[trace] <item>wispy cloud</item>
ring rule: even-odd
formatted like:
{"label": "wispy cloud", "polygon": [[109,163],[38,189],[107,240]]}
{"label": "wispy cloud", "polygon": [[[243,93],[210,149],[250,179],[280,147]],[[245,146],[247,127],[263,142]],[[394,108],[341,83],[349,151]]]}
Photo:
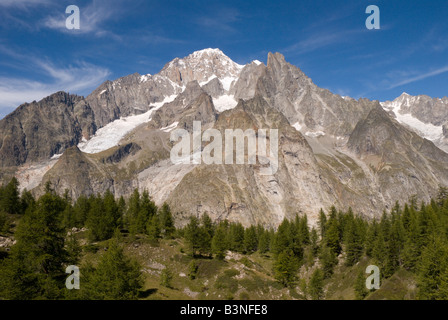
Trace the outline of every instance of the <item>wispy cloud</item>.
{"label": "wispy cloud", "polygon": [[81,92],[85,90],[91,90],[104,81],[110,75],[110,71],[106,68],[100,67],[84,62],[79,62],[73,65],[66,67],[59,67],[48,61],[38,58],[31,58],[36,69],[35,71],[48,80],[47,81],[31,80],[25,78],[0,76],[0,115],[4,115],[8,111],[25,102],[30,102],[34,100],[39,100],[53,93],[61,90],[69,92]]}
{"label": "wispy cloud", "polygon": [[46,28],[53,29],[64,33],[79,34],[88,34],[90,33],[99,36],[111,35],[117,38],[120,38],[115,35],[104,27],[105,22],[119,15],[121,10],[121,1],[117,0],[118,1],[93,0],[90,4],[84,7],[80,7],[80,30],[68,30],[66,27],[66,20],[68,16],[67,14],[59,12],[48,16],[42,21],[42,25]]}
{"label": "wispy cloud", "polygon": [[421,74],[414,76],[408,76],[404,78],[406,79],[401,79],[395,82],[389,86],[389,89],[391,89],[408,84],[422,80],[448,72],[448,66],[444,66],[446,67],[439,68],[435,70]]}
{"label": "wispy cloud", "polygon": [[222,32],[233,33],[238,30],[232,25],[241,19],[241,13],[237,9],[231,8],[219,8],[219,10],[214,10],[219,13],[210,13],[206,15],[196,18],[195,22],[200,26],[207,28],[207,30],[217,31]]}
{"label": "wispy cloud", "polygon": [[283,49],[282,48],[282,52],[289,53],[297,54],[297,55],[310,52],[333,45],[339,43],[349,41],[355,35],[356,35],[362,32],[358,30],[345,30],[336,32],[329,30],[328,31],[316,33],[312,34],[306,38]]}
{"label": "wispy cloud", "polygon": [[4,0],[0,1],[0,7],[12,7],[24,9],[28,7],[35,6],[44,5],[48,5],[52,3],[52,1],[50,0]]}

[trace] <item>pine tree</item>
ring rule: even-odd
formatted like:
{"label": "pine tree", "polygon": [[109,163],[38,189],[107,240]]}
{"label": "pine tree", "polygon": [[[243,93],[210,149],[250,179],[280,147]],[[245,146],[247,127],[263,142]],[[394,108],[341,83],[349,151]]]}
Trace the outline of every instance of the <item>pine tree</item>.
{"label": "pine tree", "polygon": [[333,207],[331,207],[331,211],[329,219],[327,223],[327,229],[325,233],[325,243],[336,256],[340,254],[342,250],[340,240],[341,242],[340,235],[339,224],[338,219],[336,213],[336,209]]}
{"label": "pine tree", "polygon": [[296,221],[296,225],[298,229],[300,241],[301,241],[302,245],[306,245],[310,244],[310,233],[308,224],[308,220],[306,215],[305,214],[302,218],[298,219],[298,225]]}
{"label": "pine tree", "polygon": [[439,298],[439,289],[441,285],[448,268],[448,248],[447,246],[440,237],[434,237],[428,244],[422,253],[421,260],[418,265],[418,279],[417,283],[418,289],[418,298],[422,300],[433,300]]}
{"label": "pine tree", "polygon": [[88,212],[90,211],[90,206],[92,199],[93,198],[90,199],[83,195],[81,195],[76,201],[74,205],[73,206],[74,214],[73,212],[74,218],[74,223],[75,227],[80,228],[84,227],[88,216]]}
{"label": "pine tree", "polygon": [[166,267],[162,270],[161,275],[161,277],[160,284],[165,287],[170,288],[172,288],[172,284],[173,274],[170,268]]}
{"label": "pine tree", "polygon": [[308,292],[313,300],[319,300],[323,298],[324,291],[323,290],[323,279],[324,281],[323,273],[320,269],[316,269],[313,273],[310,280],[308,287]]}
{"label": "pine tree", "polygon": [[161,234],[162,234],[164,238],[170,239],[173,237],[176,230],[174,225],[174,221],[169,205],[166,203],[164,203],[161,208],[159,216],[160,216],[160,222]]}
{"label": "pine tree", "polygon": [[346,249],[345,248],[346,254],[345,264],[348,266],[352,266],[358,262],[361,257],[363,253],[363,245],[361,232],[361,228],[357,221],[352,219],[347,223],[346,227],[344,240]]}
{"label": "pine tree", "polygon": [[9,220],[6,214],[2,211],[0,211],[0,233],[5,233],[9,232],[10,226]]}
{"label": "pine tree", "polygon": [[323,275],[325,279],[330,277],[333,273],[334,267],[337,265],[338,261],[336,254],[328,247],[324,244],[321,249],[320,255],[319,257],[322,267]]}
{"label": "pine tree", "polygon": [[366,287],[366,274],[362,271],[364,270],[360,270],[354,284],[355,295],[357,300],[362,300],[367,296],[368,292],[367,288]]}
{"label": "pine tree", "polygon": [[66,244],[67,257],[66,261],[68,265],[77,265],[79,262],[81,257],[82,249],[76,237],[73,233],[69,233],[71,234],[67,237]]}
{"label": "pine tree", "polygon": [[257,234],[256,230],[254,226],[248,227],[250,228],[245,229],[244,240],[244,251],[249,254],[254,252],[257,251],[258,247],[258,241]]}
{"label": "pine tree", "polygon": [[313,256],[314,257],[316,257],[318,253],[319,247],[318,234],[315,228],[313,227],[311,231],[310,240],[311,248]]}
{"label": "pine tree", "polygon": [[160,225],[159,217],[158,214],[154,214],[151,218],[152,219],[148,220],[146,228],[146,233],[147,233],[150,240],[157,241],[160,237],[161,233],[159,225]]}
{"label": "pine tree", "polygon": [[230,224],[229,233],[229,238],[230,250],[238,252],[243,252],[244,248],[244,228],[241,223],[232,223]]}
{"label": "pine tree", "polygon": [[62,212],[65,206],[65,201],[53,193],[47,192],[38,200],[34,209],[28,211],[20,221],[15,235],[17,242],[12,248],[9,256],[4,263],[0,277],[2,286],[0,290],[3,297],[9,299],[35,299],[40,298],[55,299],[61,296],[61,281],[56,279],[63,273],[63,266],[67,261],[67,253],[64,247],[64,231],[60,224]]}
{"label": "pine tree", "polygon": [[139,224],[138,217],[140,213],[140,194],[138,190],[139,189],[135,189],[129,199],[128,204],[128,208],[126,216],[126,224],[128,225],[130,233],[133,234],[137,234],[138,232]]}
{"label": "pine tree", "polygon": [[289,223],[288,238],[289,243],[288,248],[291,249],[294,254],[298,259],[300,261],[304,260],[303,259],[304,254],[304,250],[301,236],[299,232],[299,225],[294,223]]}
{"label": "pine tree", "polygon": [[296,274],[299,266],[299,262],[297,258],[291,250],[286,250],[279,253],[275,260],[274,265],[274,276],[279,282],[285,286],[292,286],[296,282],[297,278]]}
{"label": "pine tree", "polygon": [[199,266],[196,260],[192,260],[189,265],[189,271],[188,275],[190,280],[193,280],[197,278],[197,277]]}
{"label": "pine tree", "polygon": [[226,223],[222,222],[217,226],[217,227],[213,237],[212,240],[211,247],[212,245],[212,251],[216,256],[216,258],[220,260],[224,259],[227,249],[228,251],[227,234],[227,227]]}
{"label": "pine tree", "polygon": [[285,218],[279,226],[276,233],[275,232],[275,236],[272,248],[273,253],[277,255],[284,251],[288,249],[292,251],[291,245],[292,245],[291,233],[290,222]]}
{"label": "pine tree", "polygon": [[80,281],[82,282],[80,293],[81,299],[104,300],[126,300],[137,299],[139,291],[142,287],[144,282],[140,266],[137,261],[129,258],[125,255],[123,249],[119,244],[117,237],[114,237],[111,241],[107,251],[101,257],[97,267],[93,267],[90,263],[81,267],[82,272]]}
{"label": "pine tree", "polygon": [[199,224],[199,220],[194,216],[190,216],[190,218],[189,222],[185,228],[184,231],[184,237],[186,241],[190,253],[193,257],[195,256],[197,251],[200,249],[201,241],[200,236],[201,238],[201,230]]}
{"label": "pine tree", "polygon": [[323,210],[321,209],[320,208],[319,215],[319,219],[318,221],[320,234],[322,240],[324,237],[326,232],[327,220],[326,216]]}
{"label": "pine tree", "polygon": [[377,236],[378,230],[378,226],[376,220],[373,220],[373,222],[369,224],[366,234],[365,247],[365,252],[367,256],[372,257],[373,257],[373,250],[375,245],[375,241]]}
{"label": "pine tree", "polygon": [[109,239],[113,236],[116,225],[113,216],[110,211],[112,209],[108,208],[109,212],[107,212],[104,201],[100,194],[95,197],[91,197],[90,202],[90,207],[86,223],[86,225],[89,230],[89,239],[92,241],[100,241],[104,240]]}
{"label": "pine tree", "polygon": [[260,254],[264,254],[268,252],[269,252],[270,248],[269,246],[270,244],[270,233],[266,230],[265,230],[259,234],[258,251]]}
{"label": "pine tree", "polygon": [[112,231],[113,232],[118,226],[119,228],[120,222],[122,217],[114,196],[110,191],[108,189],[104,195],[104,207],[105,211],[104,213],[104,217],[108,222]]}
{"label": "pine tree", "polygon": [[21,202],[20,203],[19,183],[17,179],[13,177],[8,184],[4,187],[2,191],[2,195],[0,199],[0,210],[6,213],[11,214],[18,214],[23,213],[21,209],[22,209]]}
{"label": "pine tree", "polygon": [[[152,217],[156,213],[157,209],[154,203],[150,199],[148,191],[144,190],[138,202],[139,204],[137,213],[133,212],[133,217],[131,225],[131,233],[136,234],[140,233],[144,233],[148,222]],[[133,194],[134,201],[136,201],[137,196]]]}
{"label": "pine tree", "polygon": [[25,214],[28,209],[32,210],[33,209],[36,202],[32,193],[25,188],[22,192],[20,199],[20,205],[21,207],[20,212],[24,214]]}

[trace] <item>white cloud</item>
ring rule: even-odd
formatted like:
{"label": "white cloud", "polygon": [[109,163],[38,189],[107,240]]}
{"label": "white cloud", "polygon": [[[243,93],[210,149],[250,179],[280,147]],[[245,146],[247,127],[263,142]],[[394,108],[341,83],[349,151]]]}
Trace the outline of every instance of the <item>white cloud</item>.
{"label": "white cloud", "polygon": [[332,45],[353,40],[353,36],[356,36],[362,32],[358,30],[353,30],[333,31],[329,31],[314,33],[302,40],[281,50],[281,52],[296,54],[301,54],[311,52]]}
{"label": "white cloud", "polygon": [[37,101],[57,91],[65,91],[74,93],[86,90],[91,90],[106,80],[110,73],[108,69],[81,62],[76,65],[62,68],[47,62],[39,59],[35,59],[34,64],[40,70],[49,76],[49,81],[46,82],[29,80],[21,78],[7,77],[0,77],[0,115],[4,115],[6,111],[11,111],[12,108],[26,102]]}
{"label": "white cloud", "polygon": [[415,76],[405,78],[407,79],[402,79],[393,84],[388,89],[392,89],[400,86],[418,81],[435,76],[443,73],[448,72],[448,66],[446,66],[441,68]]}
{"label": "white cloud", "polygon": [[0,2],[0,6],[7,7],[26,8],[26,7],[42,5],[46,5],[51,4],[51,0],[1,0]]}
{"label": "white cloud", "polygon": [[64,13],[60,13],[48,16],[42,21],[44,27],[66,33],[77,34],[83,34],[92,33],[98,36],[103,36],[111,33],[102,27],[103,23],[108,20],[119,14],[120,7],[119,2],[121,1],[115,1],[93,0],[92,3],[84,7],[79,6],[80,12],[80,30],[68,30],[66,27],[66,20],[68,15]]}

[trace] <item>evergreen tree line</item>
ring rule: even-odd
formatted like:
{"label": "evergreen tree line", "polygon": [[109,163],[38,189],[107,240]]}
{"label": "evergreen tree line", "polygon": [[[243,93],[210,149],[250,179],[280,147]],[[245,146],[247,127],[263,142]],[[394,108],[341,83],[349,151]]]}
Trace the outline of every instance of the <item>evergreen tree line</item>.
{"label": "evergreen tree line", "polygon": [[[70,298],[135,298],[142,281],[137,263],[125,256],[119,244],[120,231],[128,230],[131,235],[144,234],[151,240],[168,239],[176,237],[183,238],[189,254],[197,258],[202,256],[223,259],[228,251],[250,254],[256,252],[273,258],[273,273],[276,279],[285,286],[292,286],[304,280],[297,277],[300,267],[305,264],[315,269],[307,286],[307,291],[313,299],[323,298],[323,282],[332,276],[336,265],[343,263],[349,268],[366,256],[380,268],[382,279],[392,276],[401,267],[417,275],[418,299],[448,299],[448,189],[441,187],[437,198],[418,205],[414,197],[402,207],[397,202],[390,212],[384,212],[380,219],[368,220],[357,215],[350,209],[344,212],[333,207],[326,213],[321,209],[316,227],[310,228],[306,216],[297,216],[292,220],[284,219],[277,229],[267,229],[260,225],[245,228],[241,223],[222,221],[214,223],[206,213],[199,217],[191,216],[186,226],[176,230],[169,206],[165,204],[158,208],[150,198],[147,191],[141,193],[136,189],[127,201],[122,197],[116,200],[110,191],[103,195],[81,196],[75,201],[70,199],[67,191],[61,198],[47,182],[44,195],[37,200],[26,190],[20,194],[17,181],[13,179],[8,185],[0,188],[0,212],[8,221],[8,215],[23,215],[14,234],[17,242],[6,259],[0,260],[0,297],[17,299],[54,298],[66,298],[64,269],[67,265],[80,263],[81,251],[75,235],[67,236],[67,231],[77,228],[87,227],[89,241],[101,241],[110,239],[111,244],[108,251],[102,255],[98,265],[86,264],[83,275],[89,284]],[[361,281],[366,275],[359,274],[355,286],[357,297],[364,298],[367,293]],[[115,274],[116,283],[105,280],[108,276],[105,270]]]}
{"label": "evergreen tree line", "polygon": [[[316,299],[323,298],[323,281],[331,277],[337,264],[342,263],[349,267],[353,266],[365,256],[373,261],[380,269],[382,280],[387,279],[401,267],[415,274],[417,280],[419,299],[448,299],[448,189],[440,186],[439,195],[428,204],[422,203],[418,206],[414,196],[402,208],[397,202],[389,213],[384,211],[380,219],[369,220],[354,214],[350,207],[346,212],[338,211],[333,205],[327,214],[320,210],[317,226],[310,229],[306,216],[296,216],[293,222],[285,218],[276,230],[266,229],[260,225],[245,228],[239,223],[224,221],[214,224],[206,213],[200,219],[192,215],[188,224],[177,233],[185,238],[190,254],[194,256],[213,256],[218,259],[223,259],[228,250],[245,254],[256,252],[273,256],[274,262],[273,272],[276,279],[286,286],[296,285],[299,281],[297,275],[301,266],[306,263],[309,268],[317,262],[318,266],[312,275],[308,285],[310,296]],[[368,293],[365,288],[366,273],[361,273],[358,277],[355,289],[358,299],[364,298]]]}
{"label": "evergreen tree line", "polygon": [[[136,262],[125,255],[120,244],[121,232],[128,230],[131,236],[141,233],[156,241],[162,238],[173,238],[175,231],[174,223],[169,206],[165,203],[159,209],[150,198],[146,190],[141,195],[136,189],[128,201],[121,197],[117,201],[111,192],[107,191],[104,195],[81,196],[76,201],[72,201],[67,192],[62,196],[57,195],[48,182],[45,187],[45,194],[36,199],[27,191],[19,192],[17,180],[13,178],[8,185],[0,188],[0,211],[4,219],[5,232],[10,231],[10,215],[18,215],[20,219],[14,235],[17,242],[11,249],[6,258],[0,260],[0,299],[129,299],[136,298],[143,283],[141,268]],[[107,251],[101,255],[98,263],[83,261],[81,269],[82,285],[80,290],[66,290],[65,281],[68,276],[65,272],[65,268],[70,265],[78,265],[81,261],[83,250],[90,246],[81,247],[74,231],[83,227],[87,228],[88,240],[92,242],[109,240]]]}

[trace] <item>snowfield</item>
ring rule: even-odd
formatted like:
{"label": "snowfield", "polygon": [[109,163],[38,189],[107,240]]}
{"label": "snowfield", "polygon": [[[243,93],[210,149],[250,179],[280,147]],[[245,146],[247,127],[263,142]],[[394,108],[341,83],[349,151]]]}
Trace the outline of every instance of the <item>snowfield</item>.
{"label": "snowfield", "polygon": [[96,133],[90,140],[81,142],[78,144],[78,148],[83,152],[93,154],[103,151],[118,145],[120,140],[128,133],[138,126],[151,120],[151,114],[156,110],[160,109],[164,104],[173,101],[177,95],[173,95],[166,98],[161,102],[152,104],[153,108],[142,114],[120,118],[99,129]]}
{"label": "snowfield", "polygon": [[[430,123],[425,123],[416,118],[409,113],[404,114],[400,113],[401,109],[402,101],[397,99],[391,102],[382,102],[381,105],[384,109],[388,111],[392,111],[395,115],[398,122],[406,125],[412,129],[418,134],[423,137],[431,141],[437,141],[443,137],[443,130],[442,126],[436,126]],[[405,104],[409,107],[411,96],[404,93],[402,94],[406,96],[406,100]]]}

